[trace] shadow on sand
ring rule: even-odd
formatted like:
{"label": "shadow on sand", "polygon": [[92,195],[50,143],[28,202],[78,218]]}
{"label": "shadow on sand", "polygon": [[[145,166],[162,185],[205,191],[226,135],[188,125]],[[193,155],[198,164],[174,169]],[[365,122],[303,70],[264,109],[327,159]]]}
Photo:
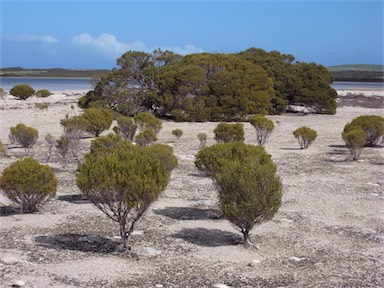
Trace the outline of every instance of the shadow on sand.
{"label": "shadow on sand", "polygon": [[180,220],[212,220],[221,219],[222,217],[219,211],[214,209],[204,209],[192,207],[167,207],[163,209],[158,209],[153,211],[155,214],[165,216],[173,219]]}
{"label": "shadow on sand", "polygon": [[241,235],[231,232],[225,231],[218,229],[194,228],[184,228],[176,233],[172,235],[172,237],[182,239],[193,244],[208,247],[228,246],[233,245],[238,245],[243,243]]}

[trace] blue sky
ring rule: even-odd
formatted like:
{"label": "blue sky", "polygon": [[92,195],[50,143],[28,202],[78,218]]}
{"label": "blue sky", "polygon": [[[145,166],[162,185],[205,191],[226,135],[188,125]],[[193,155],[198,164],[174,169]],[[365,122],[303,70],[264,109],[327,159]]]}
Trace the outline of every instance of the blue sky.
{"label": "blue sky", "polygon": [[1,18],[1,50],[0,67],[50,68],[54,67],[73,68],[111,68],[115,66],[116,59],[125,52],[131,50],[150,52],[157,48],[170,50],[183,55],[193,53],[205,52],[234,53],[253,47],[261,48],[267,51],[276,50],[294,55],[297,61],[320,63],[326,66],[344,64],[383,64],[384,5],[382,0],[378,1],[365,0],[360,1],[348,0],[328,1],[322,0],[293,1],[288,0],[220,1],[143,1],[53,0],[0,0]]}

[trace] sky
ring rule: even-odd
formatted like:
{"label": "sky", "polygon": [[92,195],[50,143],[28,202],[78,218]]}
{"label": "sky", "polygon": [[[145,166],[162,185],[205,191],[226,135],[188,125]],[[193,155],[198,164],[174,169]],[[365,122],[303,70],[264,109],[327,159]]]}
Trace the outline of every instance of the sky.
{"label": "sky", "polygon": [[384,64],[384,53],[383,49],[384,37],[384,0],[336,0],[332,1],[320,0],[297,1],[293,0],[215,1],[181,0],[177,1],[83,0],[0,0],[0,29],[1,33],[0,46],[0,67],[99,69],[108,69],[116,67],[116,59],[129,50],[151,52],[155,49],[169,50],[182,55],[205,52],[214,53],[236,53],[253,47],[271,51],[276,50],[286,54],[292,54],[297,61],[321,64],[326,66],[346,64]]}

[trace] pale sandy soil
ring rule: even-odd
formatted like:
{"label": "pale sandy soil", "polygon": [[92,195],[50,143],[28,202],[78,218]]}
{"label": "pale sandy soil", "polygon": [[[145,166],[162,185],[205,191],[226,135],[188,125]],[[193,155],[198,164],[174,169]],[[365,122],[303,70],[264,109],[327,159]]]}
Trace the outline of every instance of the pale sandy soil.
{"label": "pale sandy soil", "polygon": [[[259,245],[259,250],[242,247],[239,232],[217,212],[215,189],[210,179],[200,175],[194,165],[194,158],[199,149],[198,132],[208,133],[208,145],[215,144],[213,130],[218,123],[183,123],[165,122],[159,136],[159,142],[171,145],[179,160],[179,166],[174,170],[168,187],[139,224],[131,240],[132,252],[128,257],[115,252],[118,245],[118,227],[83,198],[75,183],[76,162],[63,167],[54,156],[48,164],[53,167],[59,180],[58,195],[37,214],[19,215],[6,198],[0,194],[0,287],[9,287],[17,279],[24,281],[27,287],[213,287],[330,287],[384,287],[384,148],[365,148],[359,161],[346,161],[348,154],[340,135],[345,124],[360,115],[384,115],[383,109],[369,107],[365,98],[360,106],[340,101],[337,115],[313,115],[301,116],[290,114],[269,117],[277,126],[265,146],[277,165],[284,187],[283,204],[273,220],[254,228],[251,239]],[[41,137],[31,154],[44,163],[46,157],[45,134],[50,133],[56,137],[61,135],[62,129],[59,122],[68,112],[70,116],[82,113],[75,103],[81,92],[58,94],[45,99],[35,98],[20,102],[9,97],[0,101],[0,140],[9,147],[9,156],[0,158],[0,171],[22,155],[22,150],[9,144],[8,138],[9,128],[21,122],[38,129]],[[300,150],[291,132],[304,124],[318,130],[318,139],[306,150]],[[244,124],[247,143],[255,144],[255,130],[248,124]],[[177,142],[171,132],[175,128],[183,129],[184,134]],[[50,101],[48,110],[39,110],[34,102]],[[84,139],[84,148],[91,139]]]}

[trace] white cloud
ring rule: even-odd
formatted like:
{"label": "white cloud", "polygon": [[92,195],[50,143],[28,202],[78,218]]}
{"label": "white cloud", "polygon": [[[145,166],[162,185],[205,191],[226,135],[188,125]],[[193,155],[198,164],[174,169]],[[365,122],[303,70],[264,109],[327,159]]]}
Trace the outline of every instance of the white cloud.
{"label": "white cloud", "polygon": [[204,50],[195,46],[191,44],[186,45],[183,47],[173,46],[159,45],[154,47],[150,47],[144,43],[140,41],[136,41],[131,43],[127,43],[119,42],[114,35],[105,33],[96,38],[87,33],[76,35],[72,38],[73,43],[83,46],[88,46],[97,48],[109,53],[120,56],[122,54],[128,51],[140,51],[151,52],[156,49],[168,50],[178,54],[184,55],[188,54],[205,52]]}
{"label": "white cloud", "polygon": [[13,42],[26,43],[34,43],[32,42],[39,43],[56,43],[60,41],[56,38],[50,35],[42,35],[44,36],[29,34],[21,34],[23,35],[18,35],[7,37],[7,39]]}

